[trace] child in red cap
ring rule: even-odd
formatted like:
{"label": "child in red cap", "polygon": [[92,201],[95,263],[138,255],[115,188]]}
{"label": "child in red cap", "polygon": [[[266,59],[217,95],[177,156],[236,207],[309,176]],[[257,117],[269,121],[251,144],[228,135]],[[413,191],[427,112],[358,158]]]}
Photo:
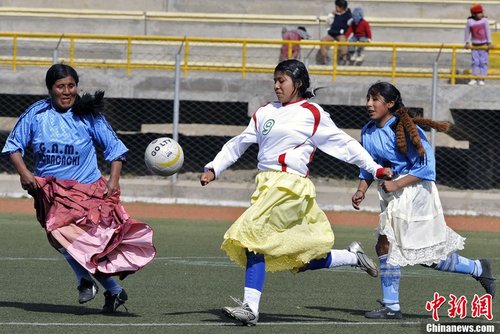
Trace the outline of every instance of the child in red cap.
{"label": "child in red cap", "polygon": [[478,80],[472,79],[469,83],[469,85],[476,85],[474,84],[484,85],[484,79],[487,75],[488,71],[489,49],[493,47],[492,42],[490,29],[488,19],[484,16],[482,4],[476,3],[470,7],[471,16],[467,18],[467,21],[465,29],[465,48],[482,46],[486,46],[487,48],[475,49],[477,48],[471,49],[472,59],[472,75],[480,77]]}

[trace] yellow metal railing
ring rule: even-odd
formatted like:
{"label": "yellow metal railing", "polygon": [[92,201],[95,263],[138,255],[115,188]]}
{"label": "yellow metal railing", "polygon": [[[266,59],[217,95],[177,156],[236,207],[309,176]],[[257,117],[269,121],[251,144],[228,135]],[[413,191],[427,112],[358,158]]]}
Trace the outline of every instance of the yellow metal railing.
{"label": "yellow metal railing", "polygon": [[[290,58],[293,44],[301,44],[303,57],[308,51],[316,51],[323,45],[330,47],[329,54],[333,60],[331,65],[309,65],[310,74],[330,76],[334,81],[339,76],[367,76],[390,77],[393,82],[398,78],[432,78],[432,64],[407,66],[397,62],[400,53],[425,53],[432,55],[438,53],[440,49],[451,57],[448,66],[440,65],[438,77],[448,79],[454,85],[457,79],[470,79],[474,77],[469,74],[460,74],[457,70],[457,54],[466,52],[463,45],[453,44],[386,43],[380,42],[365,43],[306,41],[287,41],[271,39],[243,39],[184,37],[95,35],[84,34],[18,33],[0,32],[0,46],[11,44],[10,53],[8,47],[0,47],[0,65],[10,66],[14,72],[20,66],[48,66],[55,61],[48,56],[50,45],[61,44],[61,50],[56,61],[65,62],[77,67],[125,69],[129,76],[133,70],[175,70],[175,52],[184,41],[184,55],[181,68],[185,76],[191,71],[232,72],[241,73],[242,78],[246,78],[249,73],[272,73],[276,65],[280,47],[287,43]],[[365,46],[368,54],[372,52],[381,52],[388,66],[340,66],[337,61],[340,47],[350,45]],[[500,74],[497,69],[491,69],[488,79],[499,80]],[[42,50],[35,56],[23,55],[33,48],[33,44]],[[115,57],[111,57],[106,45],[118,47],[120,52],[115,52]],[[94,50],[98,46],[106,48],[100,57],[96,56]],[[500,57],[500,50],[489,51],[493,57]],[[160,59],[146,59],[150,52]],[[232,56],[226,55],[233,50]]]}

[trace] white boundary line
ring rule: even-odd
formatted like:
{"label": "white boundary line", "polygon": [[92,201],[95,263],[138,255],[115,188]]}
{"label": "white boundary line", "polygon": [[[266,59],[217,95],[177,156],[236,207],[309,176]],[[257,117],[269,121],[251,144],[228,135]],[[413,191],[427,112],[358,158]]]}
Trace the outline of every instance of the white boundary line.
{"label": "white boundary line", "polygon": [[[229,327],[233,326],[238,327],[242,327],[241,324],[222,322],[200,323],[53,323],[31,322],[0,322],[0,326],[18,326],[61,327],[221,327],[219,326]],[[417,327],[428,323],[430,322],[406,321],[387,321],[358,322],[336,321],[306,322],[259,322],[258,326],[278,327],[281,326],[330,326],[332,325],[349,327],[354,326],[378,326],[397,325],[412,326]],[[479,322],[478,320],[477,325],[495,325],[500,324],[500,321]],[[442,325],[447,325],[447,322],[436,323]],[[461,323],[453,322],[454,325],[458,325]]]}
{"label": "white boundary line", "polygon": [[[200,327],[207,326],[211,327],[218,326],[234,326],[241,327],[241,325],[239,324],[223,322],[203,323],[124,323],[65,323],[19,322],[0,322],[0,326],[42,326],[67,327],[71,326],[90,327],[131,327],[129,326],[138,327],[189,327],[193,326]],[[334,325],[355,326],[378,325],[383,325],[383,326],[396,324],[401,325],[407,325],[420,326],[423,322],[408,321],[386,322],[388,321],[374,322],[357,322],[324,321],[320,322],[259,322],[257,326],[295,326],[299,325],[306,326],[329,326]],[[488,322],[490,325],[492,322]]]}

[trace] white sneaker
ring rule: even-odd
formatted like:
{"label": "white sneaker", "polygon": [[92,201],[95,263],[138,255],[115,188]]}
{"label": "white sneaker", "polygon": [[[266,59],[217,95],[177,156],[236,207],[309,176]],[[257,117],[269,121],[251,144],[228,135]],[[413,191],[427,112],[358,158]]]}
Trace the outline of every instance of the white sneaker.
{"label": "white sneaker", "polygon": [[473,79],[469,81],[468,85],[476,85],[477,84],[477,80]]}
{"label": "white sneaker", "polygon": [[360,56],[356,57],[355,61],[358,63],[359,63],[363,62],[364,58],[364,55],[358,55]]}
{"label": "white sneaker", "polygon": [[239,299],[229,296],[239,305],[235,307],[226,307],[222,308],[223,314],[230,318],[238,321],[247,326],[255,326],[258,321],[258,314],[254,314],[248,305],[243,303]]}
{"label": "white sneaker", "polygon": [[478,80],[478,85],[482,86],[486,85],[485,84],[484,80]]}
{"label": "white sneaker", "polygon": [[357,264],[353,266],[359,268],[366,272],[373,277],[378,277],[378,271],[377,267],[373,261],[365,254],[361,246],[358,242],[354,241],[349,246],[347,250],[350,252],[355,254],[358,260]]}

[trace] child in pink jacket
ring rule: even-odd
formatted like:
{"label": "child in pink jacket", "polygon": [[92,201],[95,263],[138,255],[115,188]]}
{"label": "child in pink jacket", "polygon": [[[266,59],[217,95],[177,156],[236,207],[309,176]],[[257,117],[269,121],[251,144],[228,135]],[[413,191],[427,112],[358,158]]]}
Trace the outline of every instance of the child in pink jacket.
{"label": "child in pink jacket", "polygon": [[474,84],[484,85],[484,79],[488,73],[489,49],[493,47],[492,43],[491,34],[488,21],[483,12],[483,8],[481,4],[473,4],[470,9],[471,16],[467,18],[467,21],[465,29],[465,46],[466,48],[481,46],[486,46],[487,49],[471,49],[472,61],[472,75],[480,77],[478,80],[474,79],[470,80],[469,85],[476,85]]}

